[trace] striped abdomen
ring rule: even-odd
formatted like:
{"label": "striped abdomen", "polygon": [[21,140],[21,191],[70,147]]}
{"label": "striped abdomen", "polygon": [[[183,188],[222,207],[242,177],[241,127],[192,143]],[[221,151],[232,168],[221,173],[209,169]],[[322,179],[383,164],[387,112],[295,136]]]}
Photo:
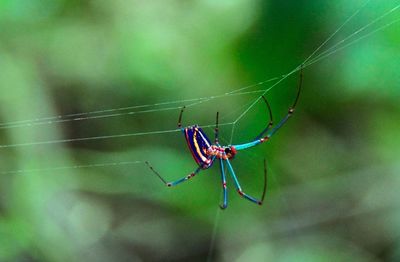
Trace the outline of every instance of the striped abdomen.
{"label": "striped abdomen", "polygon": [[213,162],[208,156],[207,151],[211,146],[211,144],[208,138],[201,128],[196,125],[190,126],[183,129],[185,136],[187,144],[195,161],[196,161],[198,165],[205,169],[209,168]]}

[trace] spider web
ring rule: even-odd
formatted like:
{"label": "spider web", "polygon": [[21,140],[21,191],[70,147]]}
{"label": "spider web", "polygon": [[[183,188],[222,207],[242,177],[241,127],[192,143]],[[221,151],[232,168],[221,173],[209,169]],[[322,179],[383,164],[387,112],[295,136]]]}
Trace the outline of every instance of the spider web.
{"label": "spider web", "polygon": [[[60,115],[39,117],[31,119],[17,120],[0,123],[0,130],[12,130],[16,128],[27,127],[44,127],[58,124],[83,122],[88,120],[99,119],[106,121],[107,119],[125,116],[131,116],[133,117],[152,113],[167,112],[178,112],[184,106],[188,109],[204,104],[216,101],[221,99],[238,96],[256,96],[255,98],[251,98],[249,103],[232,110],[221,119],[229,119],[231,115],[235,116],[233,120],[220,123],[219,125],[229,127],[231,131],[229,142],[231,144],[233,139],[235,128],[243,118],[251,111],[261,98],[288,78],[293,75],[299,72],[301,68],[305,69],[328,58],[336,53],[349,47],[364,39],[377,33],[400,22],[400,18],[397,18],[383,24],[379,25],[380,22],[400,8],[400,4],[388,10],[368,23],[359,28],[340,40],[325,48],[332,39],[372,1],[368,0],[352,14],[302,62],[291,70],[281,75],[272,77],[256,83],[241,87],[235,88],[231,91],[209,96],[189,98],[184,99],[160,102],[151,104],[144,104],[95,110],[91,111]],[[179,128],[163,129],[147,131],[114,134],[60,139],[40,141],[31,141],[18,143],[4,144],[0,144],[0,149],[9,149],[21,147],[31,147],[76,142],[106,140],[134,137],[143,137],[157,135],[166,135],[180,132]],[[122,161],[106,162],[78,165],[61,166],[31,169],[22,169],[6,171],[0,171],[1,174],[18,174],[36,172],[43,172],[70,169],[74,169],[130,165],[142,165],[148,159],[137,159],[129,161]],[[214,121],[201,126],[204,128],[213,128],[215,125]]]}
{"label": "spider web", "polygon": [[[40,117],[33,119],[18,120],[9,122],[0,123],[0,129],[7,130],[11,130],[22,127],[33,127],[37,126],[44,127],[64,123],[78,123],[93,119],[100,119],[105,121],[112,118],[116,118],[124,116],[136,116],[154,113],[167,112],[176,113],[184,106],[195,109],[198,106],[225,98],[236,96],[251,96],[249,103],[242,105],[224,116],[222,119],[229,119],[233,116],[233,121],[223,121],[219,126],[225,126],[230,129],[231,133],[227,141],[230,145],[234,137],[236,127],[240,122],[257,104],[263,95],[267,94],[288,78],[299,72],[301,64],[305,69],[332,56],[336,53],[349,47],[364,39],[400,22],[400,17],[375,28],[371,28],[377,24],[400,8],[400,4],[389,10],[370,22],[356,30],[344,38],[325,48],[333,37],[353,19],[359,14],[359,12],[371,1],[368,0],[341,25],[319,46],[301,63],[288,72],[284,74],[267,79],[257,83],[233,89],[232,91],[220,94],[215,94],[211,96],[199,97],[149,104],[135,105],[116,108],[109,108],[85,112],[62,115]],[[132,137],[148,137],[156,135],[168,135],[180,132],[179,128],[167,129],[160,128],[155,130],[83,137],[76,137],[61,139],[41,141],[32,141],[0,145],[0,149],[9,149],[23,147],[32,147],[75,142],[107,140]],[[129,161],[118,161],[104,162],[82,165],[73,165],[31,169],[23,169],[7,171],[0,171],[1,174],[21,174],[35,172],[48,172],[60,170],[93,168],[112,167],[131,165],[143,165],[147,159],[136,159]],[[219,228],[220,212],[219,208],[215,215],[214,225],[208,258],[211,261]],[[214,121],[201,126],[205,128],[213,128],[215,124]],[[295,227],[301,227],[297,223],[294,219]]]}
{"label": "spider web", "polygon": [[[371,0],[368,0],[358,9],[341,25],[319,46],[300,64],[287,73],[264,80],[257,83],[234,89],[229,92],[210,96],[190,98],[178,100],[161,102],[152,104],[135,105],[116,108],[110,108],[98,110],[61,115],[42,117],[31,119],[19,120],[0,123],[0,129],[7,130],[22,127],[46,126],[63,123],[74,122],[81,122],[94,119],[104,119],[115,118],[125,116],[134,116],[152,113],[172,111],[170,112],[176,112],[184,106],[190,108],[220,99],[235,96],[240,96],[257,95],[244,110],[241,106],[242,112],[232,121],[220,123],[220,126],[232,126],[233,130],[241,119],[258,103],[262,96],[266,94],[284,81],[289,77],[299,72],[301,66],[305,69],[362,40],[400,22],[400,18],[398,18],[372,29],[372,27],[400,8],[400,4],[394,7],[329,47],[321,51],[335,35],[347,25]],[[80,137],[40,141],[32,141],[19,143],[1,144],[0,149],[57,144],[76,142],[103,140],[132,137],[170,134],[181,131],[175,127],[174,129],[163,129],[147,131],[116,134]],[[100,165],[118,165],[137,164],[144,163],[145,159],[131,161],[103,163],[94,163],[93,167]],[[12,171],[2,171],[2,173],[29,172],[33,170],[14,170]],[[93,166],[89,164],[80,167],[75,165],[70,167],[74,169]],[[51,170],[51,168],[35,169],[35,172],[40,171]],[[201,127],[213,127],[215,123],[209,123]],[[69,167],[55,167],[55,169],[62,168],[64,169]],[[235,110],[230,113],[231,114],[239,110]]]}

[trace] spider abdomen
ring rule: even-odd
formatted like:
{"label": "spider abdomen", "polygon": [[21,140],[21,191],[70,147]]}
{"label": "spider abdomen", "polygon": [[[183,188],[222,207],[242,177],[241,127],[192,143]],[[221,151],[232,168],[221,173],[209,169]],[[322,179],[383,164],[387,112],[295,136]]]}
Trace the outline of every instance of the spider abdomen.
{"label": "spider abdomen", "polygon": [[211,146],[211,142],[210,141],[202,129],[196,125],[192,125],[194,126],[189,126],[183,129],[185,136],[187,144],[196,163],[204,169],[209,168],[213,163],[212,159],[209,157],[208,150]]}

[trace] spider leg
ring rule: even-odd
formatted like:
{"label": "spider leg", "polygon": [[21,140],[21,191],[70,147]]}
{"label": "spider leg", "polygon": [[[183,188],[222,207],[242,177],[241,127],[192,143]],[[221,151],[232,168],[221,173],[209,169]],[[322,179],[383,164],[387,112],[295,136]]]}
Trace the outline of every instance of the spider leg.
{"label": "spider leg", "polygon": [[269,131],[268,130],[273,126],[273,118],[272,111],[270,105],[265,97],[266,96],[262,96],[263,99],[267,106],[269,113],[269,118],[270,120],[267,126],[254,140],[257,140],[264,136],[265,133]]}
{"label": "spider leg", "polygon": [[[295,99],[292,105],[289,109],[287,115],[275,126],[271,129],[268,128],[264,129],[256,139],[248,143],[241,144],[237,145],[234,145],[235,149],[237,150],[241,150],[249,148],[257,145],[269,140],[276,132],[276,131],[282,127],[293,114],[299,98],[301,92],[303,79],[303,68],[301,67],[300,75],[297,94]],[[265,133],[267,134],[263,137],[262,137]]]}
{"label": "spider leg", "polygon": [[201,167],[200,167],[195,170],[195,171],[188,175],[180,179],[173,181],[167,183],[166,185],[170,187],[173,186],[175,186],[190,179],[199,173],[202,169]]}
{"label": "spider leg", "polygon": [[215,144],[219,145],[219,138],[218,140],[219,130],[218,126],[219,118],[219,112],[217,112],[216,117],[216,126],[214,130],[215,136]]}
{"label": "spider leg", "polygon": [[298,91],[295,100],[292,105],[289,109],[287,115],[270,131],[264,139],[267,140],[280,128],[284,125],[289,118],[293,115],[296,106],[301,92],[303,80],[303,66],[301,66],[299,82],[298,87]]}
{"label": "spider leg", "polygon": [[227,207],[227,192],[226,179],[224,167],[223,161],[221,158],[219,159],[220,165],[221,176],[223,191],[223,204],[221,205],[220,206],[221,209],[226,209]]}
{"label": "spider leg", "polygon": [[198,174],[202,169],[203,168],[199,167],[193,172],[186,176],[174,181],[168,182],[152,167],[148,161],[145,162],[145,163],[150,169],[165,185],[169,187],[178,185],[179,184],[188,180]]}
{"label": "spider leg", "polygon": [[[148,161],[145,162],[145,163],[154,174],[168,187],[175,186],[192,178],[198,174],[203,168],[200,166],[193,172],[179,179],[174,181],[168,182],[152,167]],[[213,156],[212,161],[214,161],[215,157],[214,158]]]}
{"label": "spider leg", "polygon": [[234,171],[230,162],[229,159],[226,159],[227,165],[228,163],[228,168],[232,177],[234,181],[235,186],[240,196],[241,196],[250,201],[259,205],[262,205],[264,199],[267,186],[266,173],[266,166],[264,166],[264,188],[261,200],[259,200],[256,198],[247,194],[242,190]]}
{"label": "spider leg", "polygon": [[185,107],[186,106],[183,106],[180,112],[177,125],[178,127],[179,128],[183,129],[182,128],[182,118]]}
{"label": "spider leg", "polygon": [[[226,209],[227,207],[227,193],[226,178],[224,166],[223,161],[220,157],[219,161],[220,165],[221,178],[222,182],[223,194],[223,204],[221,205],[220,206],[221,209]],[[217,112],[216,117],[216,126],[214,131],[215,135],[215,144],[218,146],[220,146],[218,137],[219,131],[218,127],[219,117],[219,112]]]}

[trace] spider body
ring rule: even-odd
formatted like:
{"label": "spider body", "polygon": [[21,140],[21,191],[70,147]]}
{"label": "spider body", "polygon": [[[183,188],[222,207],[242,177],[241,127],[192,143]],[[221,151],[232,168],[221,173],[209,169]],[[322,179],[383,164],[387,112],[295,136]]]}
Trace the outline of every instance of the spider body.
{"label": "spider body", "polygon": [[209,169],[217,158],[219,162],[222,183],[223,195],[223,203],[219,206],[224,210],[227,206],[227,189],[225,163],[226,163],[227,170],[230,174],[234,183],[236,190],[240,196],[254,203],[261,205],[264,199],[267,187],[267,173],[266,162],[264,158],[264,187],[261,200],[245,193],[241,187],[230,161],[234,158],[238,151],[247,149],[263,143],[267,141],[284,125],[294,112],[295,107],[299,98],[302,84],[302,71],[301,69],[299,84],[297,94],[293,104],[289,109],[285,117],[280,120],[275,126],[273,125],[272,112],[269,104],[265,97],[261,96],[268,108],[270,120],[266,128],[259,133],[257,137],[249,142],[235,145],[220,146],[218,137],[219,133],[218,126],[218,121],[219,115],[217,111],[216,126],[214,131],[215,137],[213,144],[203,130],[197,125],[188,126],[183,128],[181,122],[183,113],[185,106],[181,110],[178,121],[178,126],[185,135],[187,145],[198,167],[195,171],[175,181],[167,182],[147,161],[146,163],[153,173],[155,173],[164,184],[170,187],[175,186],[190,179],[198,174],[202,170]]}
{"label": "spider body", "polygon": [[182,131],[185,135],[187,145],[194,159],[199,166],[203,169],[207,169],[211,167],[213,163],[215,158],[224,160],[233,158],[237,151],[233,146],[222,146],[210,143],[210,140],[202,129],[198,125],[194,125],[183,128]]}

